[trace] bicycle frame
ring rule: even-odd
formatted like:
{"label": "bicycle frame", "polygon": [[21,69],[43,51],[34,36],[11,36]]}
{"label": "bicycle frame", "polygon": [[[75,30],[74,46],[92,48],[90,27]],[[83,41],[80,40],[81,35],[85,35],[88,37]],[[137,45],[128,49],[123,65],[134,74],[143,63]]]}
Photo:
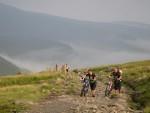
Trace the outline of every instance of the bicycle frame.
{"label": "bicycle frame", "polygon": [[105,96],[109,96],[112,90],[113,82],[110,80],[107,85],[105,91]]}

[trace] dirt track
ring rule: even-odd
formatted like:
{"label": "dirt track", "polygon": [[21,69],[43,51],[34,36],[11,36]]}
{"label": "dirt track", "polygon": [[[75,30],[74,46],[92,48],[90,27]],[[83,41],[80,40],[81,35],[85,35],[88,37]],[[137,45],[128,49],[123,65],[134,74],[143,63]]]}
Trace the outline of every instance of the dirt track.
{"label": "dirt track", "polygon": [[96,93],[96,97],[91,97],[90,95],[90,91],[87,97],[81,97],[78,95],[72,95],[74,96],[67,95],[57,96],[52,96],[48,99],[46,101],[42,102],[35,106],[34,106],[32,110],[25,113],[141,113],[143,112],[135,111],[133,110],[128,107],[127,100],[127,96],[126,94],[122,94],[118,95],[117,96],[113,98],[105,97],[104,95],[105,85],[102,83],[98,83],[98,85]]}

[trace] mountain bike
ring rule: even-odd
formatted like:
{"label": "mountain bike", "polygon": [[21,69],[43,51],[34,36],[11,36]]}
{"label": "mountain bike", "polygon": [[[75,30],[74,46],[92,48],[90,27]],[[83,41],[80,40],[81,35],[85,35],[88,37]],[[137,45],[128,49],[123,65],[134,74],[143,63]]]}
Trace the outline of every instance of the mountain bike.
{"label": "mountain bike", "polygon": [[105,96],[109,96],[113,88],[113,84],[112,80],[109,80],[109,81],[106,86],[105,91]]}

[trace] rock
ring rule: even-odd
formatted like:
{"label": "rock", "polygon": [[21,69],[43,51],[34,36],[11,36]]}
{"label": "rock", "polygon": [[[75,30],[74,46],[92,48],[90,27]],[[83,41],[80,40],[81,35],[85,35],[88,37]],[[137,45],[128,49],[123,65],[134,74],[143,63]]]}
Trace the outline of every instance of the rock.
{"label": "rock", "polygon": [[104,111],[101,111],[99,110],[95,113],[104,113]]}
{"label": "rock", "polygon": [[110,113],[119,113],[115,110],[114,110]]}
{"label": "rock", "polygon": [[90,108],[90,109],[97,110],[99,108],[95,105],[92,105]]}
{"label": "rock", "polygon": [[117,105],[113,104],[109,104],[106,106],[111,107],[117,107]]}
{"label": "rock", "polygon": [[107,106],[102,105],[101,108],[105,108]]}
{"label": "rock", "polygon": [[134,110],[130,108],[128,108],[129,113],[130,112],[134,112]]}
{"label": "rock", "polygon": [[98,111],[94,109],[92,112],[95,113]]}
{"label": "rock", "polygon": [[89,113],[89,110],[86,110],[82,113]]}
{"label": "rock", "polygon": [[76,113],[79,113],[80,109],[80,107],[77,107],[75,110]]}
{"label": "rock", "polygon": [[103,105],[100,107],[105,110],[106,110],[110,109],[107,107],[109,106]]}
{"label": "rock", "polygon": [[85,102],[89,103],[92,101],[88,100]]}

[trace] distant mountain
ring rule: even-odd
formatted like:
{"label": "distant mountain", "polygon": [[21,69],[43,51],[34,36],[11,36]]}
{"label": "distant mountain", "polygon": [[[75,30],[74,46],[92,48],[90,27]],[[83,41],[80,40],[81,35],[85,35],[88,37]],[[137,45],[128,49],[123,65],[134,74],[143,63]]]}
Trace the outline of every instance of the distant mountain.
{"label": "distant mountain", "polygon": [[6,60],[0,56],[0,75],[8,75],[17,74],[15,73],[20,72],[20,70],[17,66]]}
{"label": "distant mountain", "polygon": [[103,23],[97,22],[79,21],[60,17],[37,13],[24,11],[13,7],[2,4],[0,4],[0,54],[7,55],[12,60],[18,61],[13,63],[17,65],[21,65],[28,68],[34,68],[40,66],[35,69],[42,69],[40,68],[53,65],[56,63],[67,63],[78,66],[83,66],[99,64],[112,63],[116,63],[122,61],[129,60],[148,58],[150,57],[150,48],[149,44],[150,40],[150,24],[145,24],[133,22],[121,22]]}

